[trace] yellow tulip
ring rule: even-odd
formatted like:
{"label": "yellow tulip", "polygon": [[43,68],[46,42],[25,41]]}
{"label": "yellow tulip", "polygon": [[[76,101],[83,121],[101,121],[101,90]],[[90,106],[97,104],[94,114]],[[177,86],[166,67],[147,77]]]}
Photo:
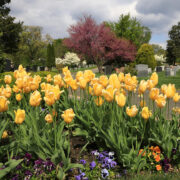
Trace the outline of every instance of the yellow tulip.
{"label": "yellow tulip", "polygon": [[129,73],[125,75],[124,81],[125,85],[125,89],[129,91],[135,91],[135,90],[137,86],[138,80],[137,82],[137,77],[135,76],[131,77],[131,76]]}
{"label": "yellow tulip", "polygon": [[154,82],[153,84],[153,80],[147,80],[147,89],[150,90],[155,87]]}
{"label": "yellow tulip", "polygon": [[81,77],[79,80],[78,84],[81,89],[85,89],[87,84],[87,80],[85,78]]}
{"label": "yellow tulip", "polygon": [[10,75],[5,75],[4,80],[4,81],[6,84],[10,84],[12,81],[12,76]]}
{"label": "yellow tulip", "polygon": [[10,86],[8,85],[6,85],[6,88],[4,90],[4,95],[6,98],[10,98],[11,97],[11,93],[12,91]]}
{"label": "yellow tulip", "polygon": [[152,80],[155,87],[158,83],[158,76],[156,72],[155,72],[153,73],[152,74],[150,78],[150,80]]}
{"label": "yellow tulip", "polygon": [[143,80],[141,80],[139,85],[139,89],[138,90],[139,94],[142,94],[146,91],[147,87],[147,81]]}
{"label": "yellow tulip", "polygon": [[90,70],[85,70],[84,73],[84,80],[85,78],[87,82],[90,82],[95,76],[95,74]]}
{"label": "yellow tulip", "polygon": [[45,78],[47,82],[51,82],[52,80],[51,74],[48,74]]}
{"label": "yellow tulip", "polygon": [[173,96],[174,96],[176,92],[175,85],[173,84],[168,84],[168,86],[166,92],[166,97],[169,98],[173,98]]}
{"label": "yellow tulip", "polygon": [[120,89],[121,85],[119,80],[117,76],[117,74],[111,74],[109,78],[109,85],[113,86],[113,88]]}
{"label": "yellow tulip", "polygon": [[111,85],[108,85],[107,88],[102,90],[102,94],[106,100],[106,101],[110,102],[113,101],[115,93],[117,90],[118,89],[114,89]]}
{"label": "yellow tulip", "polygon": [[120,107],[124,107],[126,102],[126,96],[122,93],[121,93],[117,95],[116,94],[115,99],[117,103]]}
{"label": "yellow tulip", "polygon": [[22,124],[23,120],[24,122],[25,116],[25,111],[24,110],[18,109],[18,110],[13,112],[15,112],[15,123],[18,124]]}
{"label": "yellow tulip", "polygon": [[118,76],[118,78],[120,82],[124,82],[124,77],[125,79],[124,73],[120,72]]}
{"label": "yellow tulip", "polygon": [[88,91],[89,89],[89,94],[93,95],[93,89],[90,85],[89,87]]}
{"label": "yellow tulip", "polygon": [[22,91],[15,85],[13,85],[13,92],[17,93]]}
{"label": "yellow tulip", "polygon": [[149,95],[150,99],[154,100],[152,101],[156,100],[159,95],[159,89],[157,88],[152,88],[150,91]]}
{"label": "yellow tulip", "polygon": [[152,116],[152,115],[151,111],[147,108],[149,107],[143,107],[142,110],[141,115],[145,120],[150,119],[148,118]]}
{"label": "yellow tulip", "polygon": [[176,104],[180,99],[180,95],[177,93],[176,92],[173,98],[173,100]]}
{"label": "yellow tulip", "polygon": [[22,89],[24,84],[23,79],[24,78],[20,78],[16,79],[15,83],[19,89]]}
{"label": "yellow tulip", "polygon": [[140,105],[142,109],[144,106],[146,106],[146,102],[142,100],[141,99]]}
{"label": "yellow tulip", "polygon": [[166,104],[166,96],[163,96],[163,94],[160,94],[156,99],[155,101],[157,106],[160,108],[163,108]]}
{"label": "yellow tulip", "polygon": [[3,96],[0,96],[0,112],[3,112],[8,110],[8,107],[9,101],[7,101],[7,98]]}
{"label": "yellow tulip", "polygon": [[62,78],[60,74],[56,75],[54,77],[54,85],[58,85],[60,89],[63,85],[63,81]]}
{"label": "yellow tulip", "polygon": [[45,117],[46,122],[48,123],[52,123],[53,121],[52,115],[51,114],[47,114]]}
{"label": "yellow tulip", "polygon": [[46,104],[50,106],[54,104],[55,102],[55,94],[53,92],[47,91],[46,90],[44,99],[46,103]]}
{"label": "yellow tulip", "polygon": [[102,97],[98,96],[100,97],[98,97],[94,100],[97,106],[101,106],[102,105],[104,101]]}
{"label": "yellow tulip", "polygon": [[79,81],[79,79],[83,77],[84,75],[82,71],[78,71],[76,74],[76,80]]}
{"label": "yellow tulip", "polygon": [[90,82],[91,87],[92,86],[97,83],[100,83],[99,78],[93,78]]}
{"label": "yellow tulip", "polygon": [[19,101],[21,101],[22,97],[22,95],[21,94],[17,94],[16,96],[16,100]]}
{"label": "yellow tulip", "polygon": [[5,131],[3,131],[2,138],[3,139],[7,138],[8,137],[8,133],[5,129]]}
{"label": "yellow tulip", "polygon": [[64,75],[67,73],[68,70],[69,72],[68,67],[67,65],[66,67],[62,68],[62,71]]}
{"label": "yellow tulip", "polygon": [[73,91],[74,89],[74,91],[77,90],[78,86],[76,78],[75,80],[72,79],[69,84]]}
{"label": "yellow tulip", "polygon": [[34,80],[32,81],[31,81],[29,85],[31,90],[34,91],[38,89],[39,87],[39,82],[35,80]]}
{"label": "yellow tulip", "polygon": [[103,88],[101,84],[96,83],[96,84],[93,85],[93,94],[96,96],[101,96],[102,94],[102,92]]}
{"label": "yellow tulip", "polygon": [[173,107],[173,109],[172,109],[174,112],[179,114],[180,116],[180,107]]}
{"label": "yellow tulip", "polygon": [[165,95],[167,90],[167,86],[168,85],[164,84],[161,86],[161,92]]}
{"label": "yellow tulip", "polygon": [[70,123],[71,123],[75,115],[72,108],[71,108],[69,109],[68,109],[62,112],[64,113],[60,116],[64,119],[65,122],[69,124]]}
{"label": "yellow tulip", "polygon": [[99,82],[105,89],[107,87],[108,83],[108,77],[104,75],[101,75],[99,78]]}
{"label": "yellow tulip", "polygon": [[133,106],[130,107],[132,108],[127,107],[126,110],[127,115],[131,117],[135,117],[138,111],[137,107],[135,106],[137,105],[133,105]]}
{"label": "yellow tulip", "polygon": [[30,100],[29,101],[30,105],[34,107],[39,106],[42,99],[41,96],[40,92],[36,90],[36,91],[33,92],[30,96]]}
{"label": "yellow tulip", "polygon": [[60,91],[60,90],[58,85],[54,86],[53,87],[51,90],[54,94],[55,98],[55,100],[59,100],[60,96],[64,91]]}

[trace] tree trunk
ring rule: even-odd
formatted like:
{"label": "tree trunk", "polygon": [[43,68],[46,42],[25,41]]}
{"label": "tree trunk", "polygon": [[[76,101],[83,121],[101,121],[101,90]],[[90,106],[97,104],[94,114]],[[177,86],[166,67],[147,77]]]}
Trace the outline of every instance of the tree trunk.
{"label": "tree trunk", "polygon": [[98,64],[97,65],[99,72],[99,73],[104,74],[102,67],[102,65]]}

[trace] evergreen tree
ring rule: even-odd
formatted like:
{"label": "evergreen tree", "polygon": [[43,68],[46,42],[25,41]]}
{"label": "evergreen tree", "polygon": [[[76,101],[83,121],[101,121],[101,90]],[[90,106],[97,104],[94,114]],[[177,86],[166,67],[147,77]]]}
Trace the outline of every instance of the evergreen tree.
{"label": "evergreen tree", "polygon": [[54,49],[54,45],[49,43],[47,47],[47,64],[46,64],[48,68],[50,68],[54,66],[55,66],[55,56]]}

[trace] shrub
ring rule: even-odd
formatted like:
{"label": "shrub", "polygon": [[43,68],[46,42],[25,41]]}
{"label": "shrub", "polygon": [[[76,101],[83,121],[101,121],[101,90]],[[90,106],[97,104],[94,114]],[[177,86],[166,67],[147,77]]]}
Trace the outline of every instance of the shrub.
{"label": "shrub", "polygon": [[154,56],[154,52],[152,46],[148,44],[143,44],[139,49],[137,53],[136,60],[137,64],[146,64],[151,68],[152,68],[153,71],[156,66],[156,61]]}

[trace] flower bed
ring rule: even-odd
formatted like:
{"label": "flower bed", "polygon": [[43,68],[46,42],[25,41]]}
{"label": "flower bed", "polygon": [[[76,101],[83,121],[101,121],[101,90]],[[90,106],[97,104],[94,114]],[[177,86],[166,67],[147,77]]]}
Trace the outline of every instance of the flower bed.
{"label": "flower bed", "polygon": [[[161,89],[155,87],[158,85],[158,77],[156,73],[153,73],[149,80],[138,83],[136,76],[121,73],[117,74],[113,74],[108,77],[103,75],[98,78],[96,78],[94,73],[90,70],[81,71],[77,72],[74,80],[67,67],[63,68],[63,76],[58,74],[53,76],[48,75],[44,78],[36,75],[31,77],[21,65],[14,73],[13,77],[6,75],[0,90],[0,134],[1,140],[0,157],[1,161],[0,168],[0,178],[9,179],[27,179],[36,178],[63,179],[67,178],[76,179],[116,179],[120,176],[147,171],[156,172],[161,172],[178,171],[180,164],[180,108],[177,106],[180,96],[176,91],[175,86],[171,84],[161,86]],[[135,95],[136,90],[139,95],[140,104],[136,105],[132,104],[132,99]],[[93,157],[86,159],[83,158],[91,155],[89,151],[95,148],[103,150],[93,152]],[[79,143],[75,143],[75,137],[81,138],[83,143],[77,148]],[[171,110],[169,105],[170,101],[174,101],[175,107]],[[145,101],[145,93],[149,92],[149,99]],[[111,159],[110,155],[107,150],[114,153]]]}

